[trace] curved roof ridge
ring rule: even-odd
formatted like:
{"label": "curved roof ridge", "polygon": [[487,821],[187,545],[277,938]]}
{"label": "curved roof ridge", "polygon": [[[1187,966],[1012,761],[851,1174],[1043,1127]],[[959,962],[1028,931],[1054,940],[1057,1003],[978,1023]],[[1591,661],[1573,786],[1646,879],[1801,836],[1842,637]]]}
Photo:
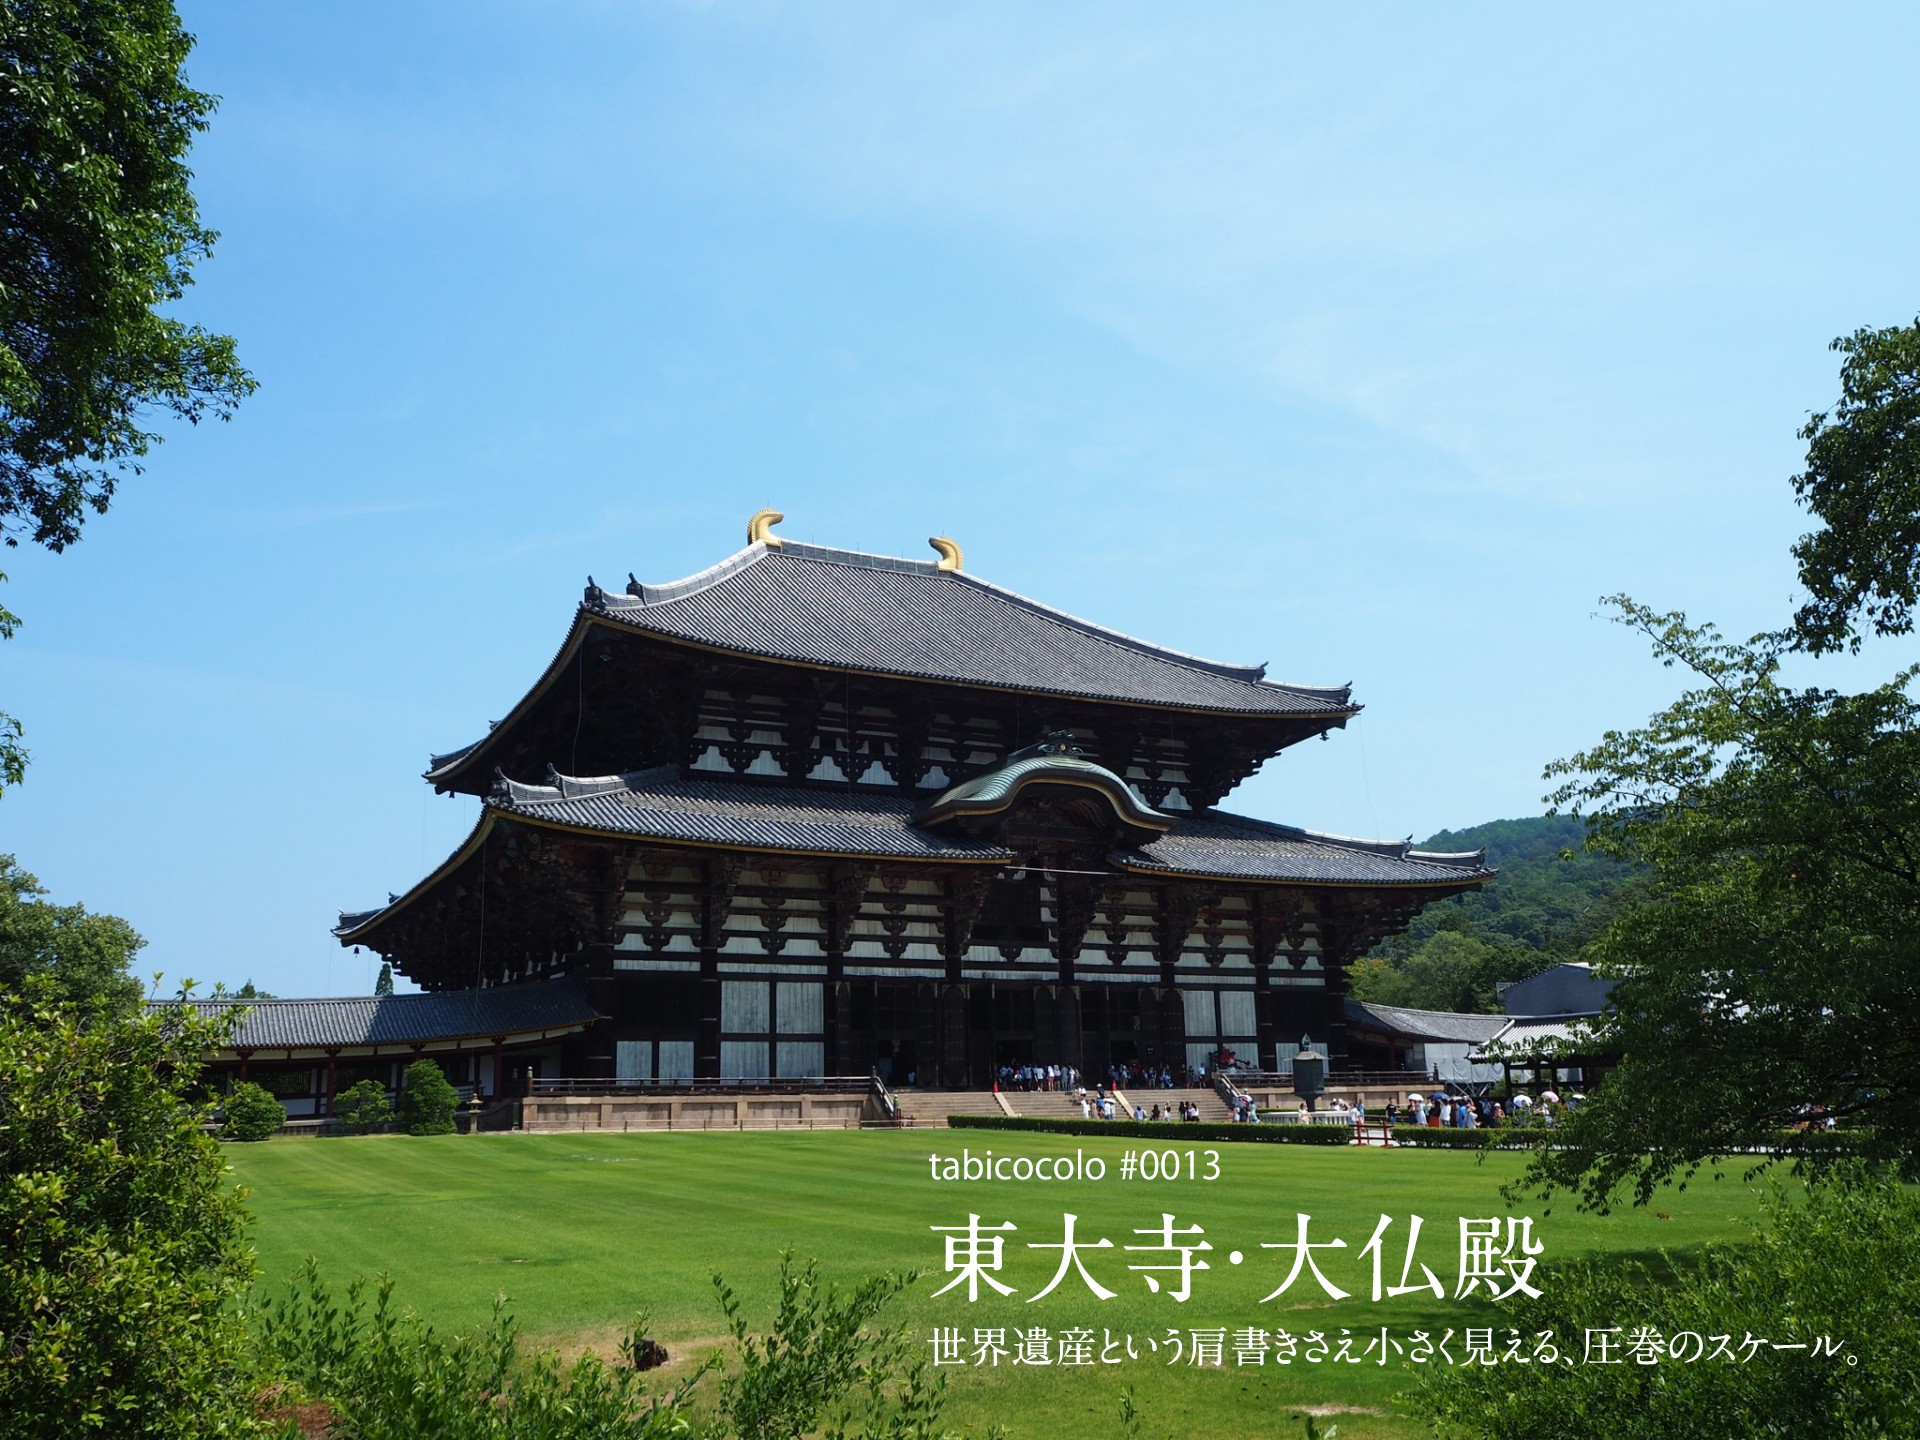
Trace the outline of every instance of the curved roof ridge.
{"label": "curved roof ridge", "polygon": [[615,611],[646,607],[696,594],[724,580],[770,553],[770,546],[757,541],[694,574],[677,580],[657,584],[643,583],[631,576],[624,596],[608,591],[601,591],[602,604],[588,608]]}
{"label": "curved roof ridge", "polygon": [[1415,848],[1408,851],[1406,858],[1424,860],[1457,865],[1462,864],[1478,865],[1484,863],[1487,848],[1483,846],[1474,850],[1449,852],[1441,851],[1432,851]]}

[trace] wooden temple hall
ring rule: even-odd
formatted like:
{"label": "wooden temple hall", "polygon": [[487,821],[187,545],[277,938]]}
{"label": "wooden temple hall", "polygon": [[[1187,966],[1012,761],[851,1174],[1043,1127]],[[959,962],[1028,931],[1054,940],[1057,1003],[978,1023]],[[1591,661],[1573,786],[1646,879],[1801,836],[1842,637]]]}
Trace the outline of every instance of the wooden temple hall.
{"label": "wooden temple hall", "polygon": [[515,706],[477,742],[433,759],[426,777],[438,790],[479,796],[483,809],[470,837],[424,880],[378,909],[341,915],[339,941],[378,952],[429,993],[566,985],[583,989],[597,1020],[546,1043],[538,1074],[554,1078],[682,1081],[879,1074],[897,1086],[986,1087],[1003,1064],[1071,1064],[1093,1077],[1115,1062],[1207,1069],[1224,1047],[1244,1065],[1283,1070],[1305,1036],[1347,1065],[1344,966],[1427,904],[1486,882],[1484,858],[1318,834],[1218,808],[1262,764],[1354,716],[1349,690],[1277,683],[1257,667],[1197,659],[1088,623],[974,577],[949,539],[925,562],[855,553],[782,538],[762,511],[744,549],[691,578],[610,591],[590,581],[559,652]]}

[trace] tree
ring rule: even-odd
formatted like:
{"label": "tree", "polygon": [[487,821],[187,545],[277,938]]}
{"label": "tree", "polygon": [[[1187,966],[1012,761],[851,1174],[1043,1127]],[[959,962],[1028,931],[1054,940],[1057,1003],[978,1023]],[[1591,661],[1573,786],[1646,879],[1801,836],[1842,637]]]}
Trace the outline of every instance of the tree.
{"label": "tree", "polygon": [[1789,1133],[1814,1105],[1851,1124],[1862,1150],[1920,1174],[1920,817],[1920,707],[1906,693],[1916,670],[1861,695],[1787,687],[1778,676],[1783,636],[1737,645],[1705,627],[1613,597],[1623,622],[1647,635],[1662,663],[1686,668],[1700,683],[1639,730],[1607,734],[1596,746],[1548,768],[1562,783],[1551,799],[1589,814],[1594,848],[1651,867],[1648,894],[1618,917],[1593,950],[1603,971],[1618,978],[1600,1036],[1621,1064],[1534,1159],[1530,1179],[1582,1187],[1587,1203],[1601,1205],[1630,1176],[1642,1201],[1666,1177],[1687,1174],[1709,1157],[1774,1144],[1817,1161],[1823,1136]]}
{"label": "tree", "polygon": [[188,86],[181,71],[192,44],[169,0],[15,0],[0,31],[0,196],[8,240],[0,249],[0,532],[11,546],[23,535],[58,552],[77,539],[87,512],[104,513],[119,475],[137,464],[159,437],[143,426],[154,408],[195,423],[208,416],[226,418],[255,384],[236,361],[233,341],[167,315],[218,237],[200,222],[185,159],[195,134],[205,129],[216,99]]}
{"label": "tree", "polygon": [[437,1063],[429,1059],[413,1061],[405,1070],[397,1110],[399,1120],[409,1135],[454,1133],[459,1094],[448,1081]]}
{"label": "tree", "polygon": [[282,1128],[286,1120],[286,1113],[280,1102],[261,1086],[250,1082],[242,1082],[234,1086],[224,1105],[224,1121],[221,1132],[224,1138],[249,1142],[265,1140]]}
{"label": "tree", "polygon": [[393,1112],[385,1087],[375,1080],[367,1079],[357,1082],[335,1097],[334,1115],[350,1133],[365,1134],[380,1130],[393,1119]]}
{"label": "tree", "polygon": [[232,1185],[218,1146],[202,1129],[208,1110],[188,1100],[205,1052],[220,1045],[226,1026],[180,1009],[97,1018],[86,1023],[55,999],[51,980],[36,975],[22,991],[0,997],[0,1283],[0,1440],[95,1434],[175,1440],[257,1434],[249,1339],[237,1305],[254,1277],[242,1198]]}
{"label": "tree", "polygon": [[[192,43],[167,0],[7,0],[0,29],[0,315],[0,536],[10,548],[24,536],[57,552],[76,541],[88,512],[105,513],[117,483],[161,437],[147,426],[156,410],[195,424],[207,416],[226,419],[256,384],[236,360],[233,341],[168,315],[217,237],[200,222],[185,161],[194,134],[206,128],[215,98],[187,86],[181,70]],[[17,719],[0,712],[0,791],[21,782],[27,760]],[[18,618],[0,607],[0,640],[12,637]]]}
{"label": "tree", "polygon": [[1794,547],[1802,581],[1811,597],[1795,616],[1796,644],[1813,653],[1859,648],[1862,619],[1880,636],[1911,633],[1920,578],[1920,319],[1910,326],[1860,330],[1834,341],[1831,348],[1844,355],[1841,399],[1830,411],[1814,414],[1799,434],[1808,442],[1806,469],[1792,480],[1799,499],[1826,527],[1803,537]]}
{"label": "tree", "polygon": [[0,855],[0,990],[20,994],[31,976],[45,976],[56,999],[88,1011],[130,1012],[139,1003],[142,991],[127,969],[132,958],[145,943],[127,922],[114,916],[93,914],[82,905],[54,905],[43,899],[46,893],[34,876],[21,869],[12,855]]}
{"label": "tree", "polygon": [[375,983],[374,992],[375,996],[386,996],[394,993],[394,986],[391,962],[383,961]]}

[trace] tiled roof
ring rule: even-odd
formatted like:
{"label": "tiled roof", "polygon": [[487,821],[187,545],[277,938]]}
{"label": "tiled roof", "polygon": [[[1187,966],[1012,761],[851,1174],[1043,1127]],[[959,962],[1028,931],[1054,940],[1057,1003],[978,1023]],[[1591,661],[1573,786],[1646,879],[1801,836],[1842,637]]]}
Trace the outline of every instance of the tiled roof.
{"label": "tiled roof", "polygon": [[235,1001],[229,998],[157,1002],[153,1009],[183,1005],[208,1015],[244,1005],[248,1010],[228,1046],[235,1049],[270,1050],[400,1045],[460,1039],[533,1034],[583,1027],[598,1018],[579,982],[556,980],[488,989],[426,994]]}
{"label": "tiled roof", "polygon": [[1558,1049],[1574,1052],[1595,1042],[1590,1026],[1595,1017],[1561,1017],[1509,1017],[1500,1032],[1482,1045],[1479,1053],[1496,1058],[1521,1058]]}
{"label": "tiled roof", "polygon": [[[508,819],[621,838],[796,854],[991,864],[1017,859],[1013,850],[921,828],[913,823],[923,801],[909,792],[681,774],[677,767],[663,766],[624,775],[588,778],[553,775],[545,786],[499,779],[468,842],[400,901],[426,893],[468,858],[496,820]],[[1273,883],[1397,885],[1461,889],[1492,876],[1473,856],[1464,864],[1427,856],[1403,842],[1352,841],[1210,810],[1172,813],[1174,829],[1141,848],[1117,851],[1108,858],[1120,871],[1203,876]],[[342,913],[333,933],[348,944],[394,907]]]}
{"label": "tiled roof", "polygon": [[1414,850],[1409,843],[1352,840],[1210,810],[1187,816],[1167,835],[1120,859],[1131,868],[1234,878],[1310,882],[1448,885],[1491,878],[1478,855],[1440,856]]}
{"label": "tiled roof", "polygon": [[1507,1016],[1431,1011],[1378,1004],[1346,997],[1344,1003],[1348,1023],[1382,1030],[1401,1035],[1445,1042],[1484,1043],[1505,1030],[1510,1021]]}
{"label": "tiled roof", "polygon": [[[671,766],[619,776],[583,779],[553,775],[551,784],[537,786],[502,780],[488,802],[498,813],[575,828],[664,840],[819,853],[946,860],[1004,860],[1015,858],[1006,848],[953,838],[914,826],[917,797],[893,790],[807,786],[683,775]],[[1429,858],[1404,843],[1354,841],[1210,810],[1172,813],[1173,829],[1150,844],[1112,857],[1124,868],[1266,880],[1446,884],[1483,879],[1492,873],[1479,864]]]}
{"label": "tiled roof", "polygon": [[671,841],[815,853],[954,860],[1005,860],[1013,853],[1001,847],[950,840],[911,825],[919,800],[909,794],[683,777],[676,767],[666,766],[621,776],[588,779],[554,776],[552,785],[536,786],[503,780],[489,797],[489,807],[499,813],[576,828]]}
{"label": "tiled roof", "polygon": [[651,633],[749,655],[845,669],[1176,708],[1233,713],[1338,718],[1352,712],[1348,689],[1284,685],[1264,680],[1265,668],[1200,659],[1094,625],[966,574],[939,570],[936,563],[904,560],[785,541],[776,548],[757,543],[698,575],[664,585],[631,584],[626,595],[590,588],[587,612]]}

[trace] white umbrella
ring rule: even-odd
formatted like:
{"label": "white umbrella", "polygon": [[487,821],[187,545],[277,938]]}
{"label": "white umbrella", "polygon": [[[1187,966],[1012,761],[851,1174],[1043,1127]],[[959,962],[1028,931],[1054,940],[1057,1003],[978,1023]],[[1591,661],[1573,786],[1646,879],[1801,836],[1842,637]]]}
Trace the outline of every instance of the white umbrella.
{"label": "white umbrella", "polygon": [[1423,1096],[1416,1092],[1409,1092],[1406,1098],[1410,1103],[1416,1103],[1422,1100]]}
{"label": "white umbrella", "polygon": [[1544,1103],[1557,1104],[1561,1103],[1561,1097],[1555,1091],[1549,1090],[1544,1090],[1540,1098]]}
{"label": "white umbrella", "polygon": [[1517,1107],[1530,1107],[1533,1102],[1530,1097],[1523,1092],[1516,1092],[1511,1098],[1513,1104]]}

